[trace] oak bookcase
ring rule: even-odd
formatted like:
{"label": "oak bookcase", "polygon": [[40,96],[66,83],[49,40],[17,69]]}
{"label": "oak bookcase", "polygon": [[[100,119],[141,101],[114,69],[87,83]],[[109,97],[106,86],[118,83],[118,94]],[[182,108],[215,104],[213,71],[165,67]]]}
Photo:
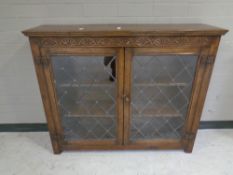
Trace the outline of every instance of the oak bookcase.
{"label": "oak bookcase", "polygon": [[58,154],[63,150],[114,149],[182,149],[186,152],[192,152],[193,147],[210,78],[218,47],[221,35],[225,34],[227,30],[203,24],[128,24],[106,25],[44,25],[23,31],[24,35],[29,36],[34,63],[47,120],[54,153]]}

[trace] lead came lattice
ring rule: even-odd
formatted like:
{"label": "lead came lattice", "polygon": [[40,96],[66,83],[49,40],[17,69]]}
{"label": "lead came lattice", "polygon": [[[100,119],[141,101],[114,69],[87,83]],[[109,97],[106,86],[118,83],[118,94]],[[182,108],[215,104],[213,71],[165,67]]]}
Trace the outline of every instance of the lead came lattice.
{"label": "lead came lattice", "polygon": [[187,56],[178,55],[168,56],[162,55],[164,56],[134,56],[133,59],[132,95],[131,106],[132,115],[131,122],[131,131],[130,140],[149,139],[172,138],[176,139],[182,137],[182,128],[183,128],[189,103],[189,99],[191,94],[192,84],[195,71],[197,56]]}
{"label": "lead came lattice", "polygon": [[[116,118],[115,109],[116,104],[115,100],[116,84],[116,78],[112,74],[111,64],[115,61],[115,57],[107,64],[105,64],[103,56],[53,56],[52,59],[57,93],[58,103],[60,109],[62,125],[63,124],[65,140],[72,141],[70,140],[97,139],[112,139],[116,138]],[[110,76],[113,81],[110,81]]]}

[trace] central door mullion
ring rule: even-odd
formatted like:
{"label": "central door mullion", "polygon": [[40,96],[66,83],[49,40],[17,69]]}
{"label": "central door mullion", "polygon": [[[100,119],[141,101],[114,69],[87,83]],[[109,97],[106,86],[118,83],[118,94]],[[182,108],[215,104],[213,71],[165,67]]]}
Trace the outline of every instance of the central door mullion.
{"label": "central door mullion", "polygon": [[119,48],[117,52],[117,61],[116,68],[117,82],[117,112],[117,144],[119,145],[123,145],[124,131],[124,117],[123,119],[124,113],[124,102],[122,97],[124,94],[124,50],[123,48]]}
{"label": "central door mullion", "polygon": [[125,145],[129,144],[130,140],[129,138],[130,134],[130,127],[131,103],[131,86],[132,80],[131,82],[132,74],[132,48],[126,48],[125,51],[125,59],[124,84],[124,92],[123,96],[124,106],[124,145]]}

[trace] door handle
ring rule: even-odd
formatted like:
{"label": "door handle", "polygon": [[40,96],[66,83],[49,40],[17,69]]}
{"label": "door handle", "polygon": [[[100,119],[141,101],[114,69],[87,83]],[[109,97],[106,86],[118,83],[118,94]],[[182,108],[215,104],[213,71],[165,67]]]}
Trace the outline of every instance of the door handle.
{"label": "door handle", "polygon": [[130,98],[126,95],[124,95],[123,98],[125,102],[130,102]]}

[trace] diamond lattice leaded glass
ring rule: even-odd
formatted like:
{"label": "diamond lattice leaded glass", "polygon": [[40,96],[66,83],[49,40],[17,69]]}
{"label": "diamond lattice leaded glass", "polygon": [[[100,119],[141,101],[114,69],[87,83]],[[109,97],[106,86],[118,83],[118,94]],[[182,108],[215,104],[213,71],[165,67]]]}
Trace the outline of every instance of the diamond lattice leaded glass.
{"label": "diamond lattice leaded glass", "polygon": [[160,56],[133,56],[132,90],[131,111],[131,121],[130,138],[131,140],[146,139],[161,139],[166,138],[177,139],[181,137],[182,133],[182,129],[184,125],[192,88],[192,84],[194,76],[197,56],[177,55],[178,56],[173,55],[167,56],[164,55]]}
{"label": "diamond lattice leaded glass", "polygon": [[116,138],[116,103],[115,98],[116,88],[115,61],[115,57],[93,56],[52,56],[52,62],[55,80],[54,81],[56,88],[59,109],[60,107],[61,120],[64,131],[64,139],[68,141],[85,139],[89,140],[112,139]]}

